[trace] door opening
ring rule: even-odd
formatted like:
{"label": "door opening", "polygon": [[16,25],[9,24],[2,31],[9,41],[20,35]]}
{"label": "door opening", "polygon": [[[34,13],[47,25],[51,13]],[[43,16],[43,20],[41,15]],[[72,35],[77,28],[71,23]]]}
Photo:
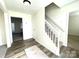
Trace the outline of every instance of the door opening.
{"label": "door opening", "polygon": [[79,23],[79,13],[78,15],[79,11],[73,11],[75,12],[71,12],[69,15],[69,20],[68,33],[68,46],[76,50],[77,53],[78,51],[77,55],[78,54],[79,57],[79,51],[78,53],[79,49],[79,25],[78,27]]}
{"label": "door opening", "polygon": [[12,34],[13,42],[21,40],[23,40],[23,29],[22,22],[22,18],[15,17],[11,17],[11,22]]}

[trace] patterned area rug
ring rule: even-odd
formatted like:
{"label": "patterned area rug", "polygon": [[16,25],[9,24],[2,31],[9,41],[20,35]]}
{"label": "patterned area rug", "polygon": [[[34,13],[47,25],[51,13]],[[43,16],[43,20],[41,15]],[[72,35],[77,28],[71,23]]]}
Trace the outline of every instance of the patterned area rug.
{"label": "patterned area rug", "polygon": [[41,50],[39,49],[41,48],[39,48],[35,45],[29,48],[25,49],[26,54],[28,58],[48,58],[48,56]]}

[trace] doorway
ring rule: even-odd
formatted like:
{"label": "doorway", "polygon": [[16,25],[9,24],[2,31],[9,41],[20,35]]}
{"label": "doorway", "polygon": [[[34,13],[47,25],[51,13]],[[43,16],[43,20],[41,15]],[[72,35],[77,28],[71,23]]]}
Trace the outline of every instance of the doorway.
{"label": "doorway", "polygon": [[69,26],[68,31],[68,46],[74,48],[74,49],[79,50],[79,11],[73,11],[75,12],[71,12],[69,16],[69,25],[68,28]]}
{"label": "doorway", "polygon": [[23,29],[22,22],[22,18],[15,17],[11,17],[11,22],[12,34],[13,42],[20,41],[18,40],[23,40]]}

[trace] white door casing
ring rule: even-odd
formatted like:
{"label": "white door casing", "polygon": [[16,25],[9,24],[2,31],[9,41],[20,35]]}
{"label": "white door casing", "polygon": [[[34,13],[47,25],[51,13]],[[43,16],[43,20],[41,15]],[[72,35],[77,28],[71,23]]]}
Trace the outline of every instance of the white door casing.
{"label": "white door casing", "polygon": [[25,40],[31,38],[32,38],[32,33],[31,20],[31,16],[26,14],[16,12],[10,11],[9,14],[6,14],[5,12],[5,21],[6,25],[5,23],[6,28],[6,32],[7,44],[8,47],[11,47],[11,45],[13,42],[12,34],[11,21],[11,17],[15,17],[22,18],[23,31],[23,40]]}
{"label": "white door casing", "polygon": [[12,38],[12,34],[11,30],[12,32],[11,27],[11,21],[9,16],[8,13],[4,13],[5,25],[6,36],[7,46],[8,48],[11,47],[12,41],[13,43]]}

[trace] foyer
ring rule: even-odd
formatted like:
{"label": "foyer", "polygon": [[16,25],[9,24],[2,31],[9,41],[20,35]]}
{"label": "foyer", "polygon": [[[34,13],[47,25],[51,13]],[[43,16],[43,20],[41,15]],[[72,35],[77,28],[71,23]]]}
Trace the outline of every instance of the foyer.
{"label": "foyer", "polygon": [[[70,18],[75,20],[79,18],[76,16],[77,18],[76,18],[71,15],[73,15],[72,13],[76,12],[76,15],[78,15],[79,15],[79,0],[28,0],[32,3],[29,5],[25,5],[23,2],[23,0],[0,0],[0,45],[1,49],[0,53],[4,52],[1,56],[5,58],[27,58],[31,56],[33,57],[34,53],[35,53],[41,57],[42,56],[49,58],[78,58],[79,54],[79,47],[78,49],[79,42],[78,37],[74,35],[71,35],[71,31],[74,31],[68,28],[71,27],[75,27],[73,29],[75,30],[74,33],[78,34],[79,31],[75,29],[78,28],[77,25],[75,26],[73,26],[78,23],[79,21],[70,21]],[[15,21],[11,21],[12,17],[17,18]],[[73,23],[72,26],[69,26],[69,24],[72,25],[69,22]],[[32,48],[34,49],[30,51],[27,49],[30,49]],[[19,22],[20,24],[16,24],[17,21],[17,23]],[[32,53],[33,52],[32,56],[30,53]],[[20,18],[20,20],[17,19]],[[36,52],[38,51],[39,53]]]}

